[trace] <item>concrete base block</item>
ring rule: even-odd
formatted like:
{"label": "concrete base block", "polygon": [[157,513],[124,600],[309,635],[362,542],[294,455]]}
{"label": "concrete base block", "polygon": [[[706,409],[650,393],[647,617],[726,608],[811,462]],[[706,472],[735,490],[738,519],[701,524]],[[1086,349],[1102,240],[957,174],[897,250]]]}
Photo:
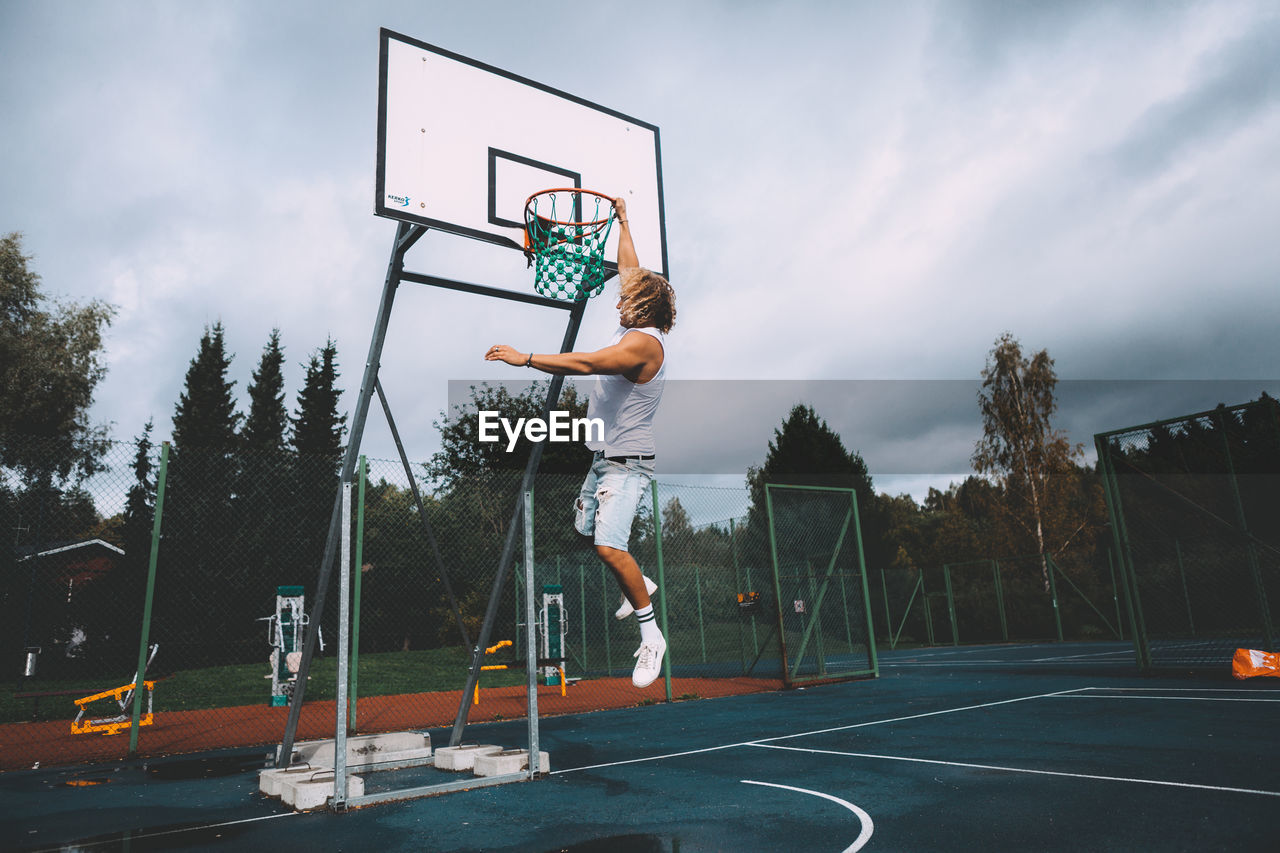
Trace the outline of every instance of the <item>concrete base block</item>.
{"label": "concrete base block", "polygon": [[[347,739],[347,765],[356,765],[431,756],[431,745],[427,735],[414,732],[397,732],[356,736]],[[294,763],[304,763],[319,767],[335,767],[334,753],[335,740],[328,739],[296,743],[294,747]]]}
{"label": "concrete base block", "polygon": [[454,747],[445,747],[436,751],[434,766],[438,769],[444,770],[459,771],[473,770],[475,761],[480,756],[501,752],[503,747],[495,745],[477,745],[473,744]]}
{"label": "concrete base block", "polygon": [[[321,769],[312,772],[309,776],[300,774],[281,783],[281,797],[283,802],[298,811],[306,811],[323,807],[334,793],[334,771]],[[348,797],[362,796],[364,792],[364,785],[362,777],[353,775],[348,777]]]}
{"label": "concrete base block", "polygon": [[[474,765],[474,776],[485,777],[516,773],[527,770],[529,766],[529,751],[522,749],[512,749],[475,757]],[[538,754],[538,773],[548,773],[550,769],[549,754],[541,750]]]}
{"label": "concrete base block", "polygon": [[315,772],[318,768],[303,765],[289,768],[272,768],[261,771],[259,779],[259,791],[267,796],[276,797],[281,796],[283,786],[288,780],[303,778]]}

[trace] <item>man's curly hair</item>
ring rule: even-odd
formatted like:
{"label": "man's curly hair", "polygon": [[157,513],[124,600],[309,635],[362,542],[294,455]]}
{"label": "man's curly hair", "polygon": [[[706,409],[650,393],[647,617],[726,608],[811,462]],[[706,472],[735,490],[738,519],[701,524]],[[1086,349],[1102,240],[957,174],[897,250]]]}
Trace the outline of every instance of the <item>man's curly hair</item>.
{"label": "man's curly hair", "polygon": [[673,288],[664,277],[644,268],[628,268],[620,271],[620,292],[622,303],[620,318],[622,325],[628,328],[655,327],[665,334],[674,326],[676,315],[675,296]]}

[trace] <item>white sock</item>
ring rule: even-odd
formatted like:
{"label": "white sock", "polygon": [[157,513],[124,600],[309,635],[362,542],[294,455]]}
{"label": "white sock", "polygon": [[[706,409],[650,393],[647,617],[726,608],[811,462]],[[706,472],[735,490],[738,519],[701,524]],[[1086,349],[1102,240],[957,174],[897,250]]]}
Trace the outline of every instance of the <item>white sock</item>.
{"label": "white sock", "polygon": [[657,623],[652,604],[634,611],[640,626],[642,642],[655,642],[662,639],[662,633]]}

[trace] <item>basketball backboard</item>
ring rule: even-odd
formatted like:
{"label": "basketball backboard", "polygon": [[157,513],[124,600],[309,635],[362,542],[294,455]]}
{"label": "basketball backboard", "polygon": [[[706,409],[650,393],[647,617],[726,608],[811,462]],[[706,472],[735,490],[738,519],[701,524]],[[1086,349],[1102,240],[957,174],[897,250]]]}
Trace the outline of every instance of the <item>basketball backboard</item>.
{"label": "basketball backboard", "polygon": [[[584,99],[385,29],[381,31],[378,143],[375,212],[379,215],[522,250],[525,201],[532,193],[555,187],[578,187],[625,198],[637,253],[643,266],[668,275],[658,128]],[[616,255],[616,228],[604,252],[611,264]]]}

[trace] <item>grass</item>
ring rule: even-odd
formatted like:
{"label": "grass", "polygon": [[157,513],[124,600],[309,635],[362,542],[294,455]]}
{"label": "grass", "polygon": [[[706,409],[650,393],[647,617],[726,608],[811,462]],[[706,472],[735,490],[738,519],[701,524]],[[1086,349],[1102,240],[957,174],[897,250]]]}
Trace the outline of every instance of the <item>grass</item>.
{"label": "grass", "polygon": [[[365,654],[359,658],[357,689],[360,697],[455,690],[465,687],[469,658],[461,646],[430,650]],[[154,706],[156,711],[192,710],[268,703],[270,692],[269,666],[266,660],[259,662],[179,671],[155,685]],[[85,696],[119,686],[123,681],[71,679],[36,681],[10,691],[0,692],[0,722],[26,721],[32,719],[33,699],[15,699],[12,693],[76,690]],[[335,657],[315,657],[307,690],[307,699],[332,700],[336,694],[337,662]],[[75,696],[47,697],[40,701],[40,719],[70,719],[76,715]],[[525,683],[524,670],[486,671],[481,680],[482,687],[511,686]],[[91,714],[116,713],[114,702],[108,700],[91,705]]]}

